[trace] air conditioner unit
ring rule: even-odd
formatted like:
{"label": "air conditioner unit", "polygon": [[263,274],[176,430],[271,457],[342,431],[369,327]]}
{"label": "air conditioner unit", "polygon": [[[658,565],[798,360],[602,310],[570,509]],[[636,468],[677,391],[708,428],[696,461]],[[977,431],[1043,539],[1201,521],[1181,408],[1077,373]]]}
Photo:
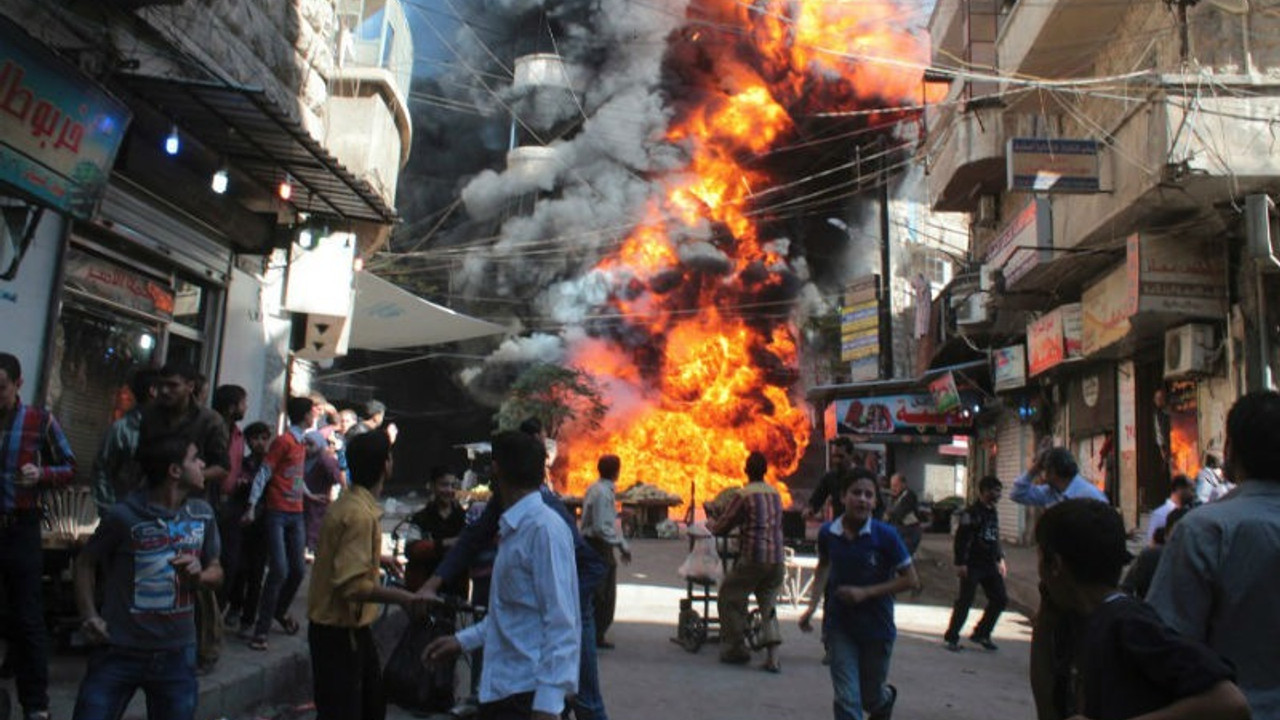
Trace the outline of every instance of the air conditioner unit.
{"label": "air conditioner unit", "polygon": [[993,194],[983,194],[979,196],[978,206],[975,213],[974,222],[978,227],[991,228],[996,226],[998,222],[998,196]]}
{"label": "air conditioner unit", "polygon": [[1213,326],[1206,324],[1188,324],[1166,330],[1164,357],[1164,375],[1166,379],[1182,377],[1193,374],[1210,372],[1215,347]]}
{"label": "air conditioner unit", "polygon": [[963,301],[955,305],[953,309],[956,325],[971,325],[984,323],[989,320],[987,304],[988,292],[975,292]]}

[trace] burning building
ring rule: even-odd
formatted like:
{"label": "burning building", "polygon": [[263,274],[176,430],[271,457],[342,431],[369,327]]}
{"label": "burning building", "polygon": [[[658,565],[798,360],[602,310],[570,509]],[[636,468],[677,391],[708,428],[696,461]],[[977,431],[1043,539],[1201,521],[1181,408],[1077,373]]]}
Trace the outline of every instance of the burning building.
{"label": "burning building", "polygon": [[[486,80],[476,102],[498,107],[512,116],[507,169],[480,171],[460,191],[473,220],[441,242],[435,257],[450,257],[454,292],[483,301],[505,302],[534,334],[507,342],[472,379],[474,387],[500,387],[514,365],[534,361],[570,364],[588,371],[603,387],[612,409],[598,432],[564,432],[556,481],[570,494],[580,494],[596,477],[595,460],[606,451],[621,456],[624,475],[700,501],[741,482],[747,453],[759,449],[770,458],[769,480],[783,489],[811,438],[810,412],[797,402],[798,321],[835,304],[848,235],[835,235],[823,218],[847,211],[851,196],[862,188],[860,154],[879,155],[881,170],[900,149],[902,122],[914,118],[927,48],[907,9],[880,0],[703,0],[506,2],[472,3],[460,12],[488,30],[466,25],[458,35],[457,50],[477,72],[504,57],[540,57],[539,68],[561,67],[567,81],[517,65],[515,85],[496,89]],[[476,242],[478,222],[494,229],[487,241]],[[832,120],[830,111],[858,111]]]}

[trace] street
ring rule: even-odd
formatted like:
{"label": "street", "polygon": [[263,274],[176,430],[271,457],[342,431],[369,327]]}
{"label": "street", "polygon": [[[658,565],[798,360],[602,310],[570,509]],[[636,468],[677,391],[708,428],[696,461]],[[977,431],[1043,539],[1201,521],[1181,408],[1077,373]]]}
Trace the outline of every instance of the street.
{"label": "street", "polygon": [[[618,648],[601,651],[600,662],[603,689],[611,720],[651,720],[655,718],[704,718],[710,720],[776,720],[831,717],[832,690],[817,634],[803,634],[796,624],[800,610],[785,602],[779,607],[784,639],[780,654],[784,670],[779,676],[760,671],[761,653],[749,667],[720,665],[715,644],[707,644],[694,654],[671,642],[684,585],[675,572],[688,546],[683,540],[636,540],[633,547],[635,562],[620,568],[617,619],[609,635]],[[897,605],[898,635],[890,678],[900,693],[894,716],[900,720],[985,720],[989,718],[1026,718],[1034,715],[1026,677],[1029,625],[1022,615],[1010,612],[1003,616],[993,638],[1001,649],[989,653],[969,644],[960,654],[944,651],[939,637],[947,624],[954,585],[948,569],[927,558],[919,562],[926,588],[919,599],[902,598]],[[263,713],[249,717],[313,718],[314,712]],[[387,718],[405,720],[416,716],[393,706]],[[966,634],[981,613],[975,610],[970,616]]]}

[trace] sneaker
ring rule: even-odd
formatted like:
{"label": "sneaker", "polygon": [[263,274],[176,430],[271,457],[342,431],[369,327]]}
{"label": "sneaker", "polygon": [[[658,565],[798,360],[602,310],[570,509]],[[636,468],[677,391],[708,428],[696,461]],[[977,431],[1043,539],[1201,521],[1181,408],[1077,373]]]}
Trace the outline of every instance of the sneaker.
{"label": "sneaker", "polygon": [[895,685],[887,684],[886,686],[889,693],[889,700],[882,708],[875,712],[866,714],[867,720],[891,720],[894,707],[898,696],[898,692]]}
{"label": "sneaker", "polygon": [[948,651],[955,652],[959,652],[964,649],[957,640],[944,640],[944,646]]}
{"label": "sneaker", "polygon": [[994,651],[998,650],[998,646],[988,637],[971,637],[970,641],[989,651]]}

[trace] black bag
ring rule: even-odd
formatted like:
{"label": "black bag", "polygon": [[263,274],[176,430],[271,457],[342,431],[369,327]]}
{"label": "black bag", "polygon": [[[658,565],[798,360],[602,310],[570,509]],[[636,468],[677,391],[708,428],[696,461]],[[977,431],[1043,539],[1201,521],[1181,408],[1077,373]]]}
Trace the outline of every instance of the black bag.
{"label": "black bag", "polygon": [[390,655],[383,673],[384,690],[388,701],[407,710],[445,713],[454,706],[454,666],[452,662],[430,667],[422,662],[422,653],[434,638],[452,635],[454,631],[453,614],[442,610],[439,617],[434,614],[426,623],[412,622]]}

